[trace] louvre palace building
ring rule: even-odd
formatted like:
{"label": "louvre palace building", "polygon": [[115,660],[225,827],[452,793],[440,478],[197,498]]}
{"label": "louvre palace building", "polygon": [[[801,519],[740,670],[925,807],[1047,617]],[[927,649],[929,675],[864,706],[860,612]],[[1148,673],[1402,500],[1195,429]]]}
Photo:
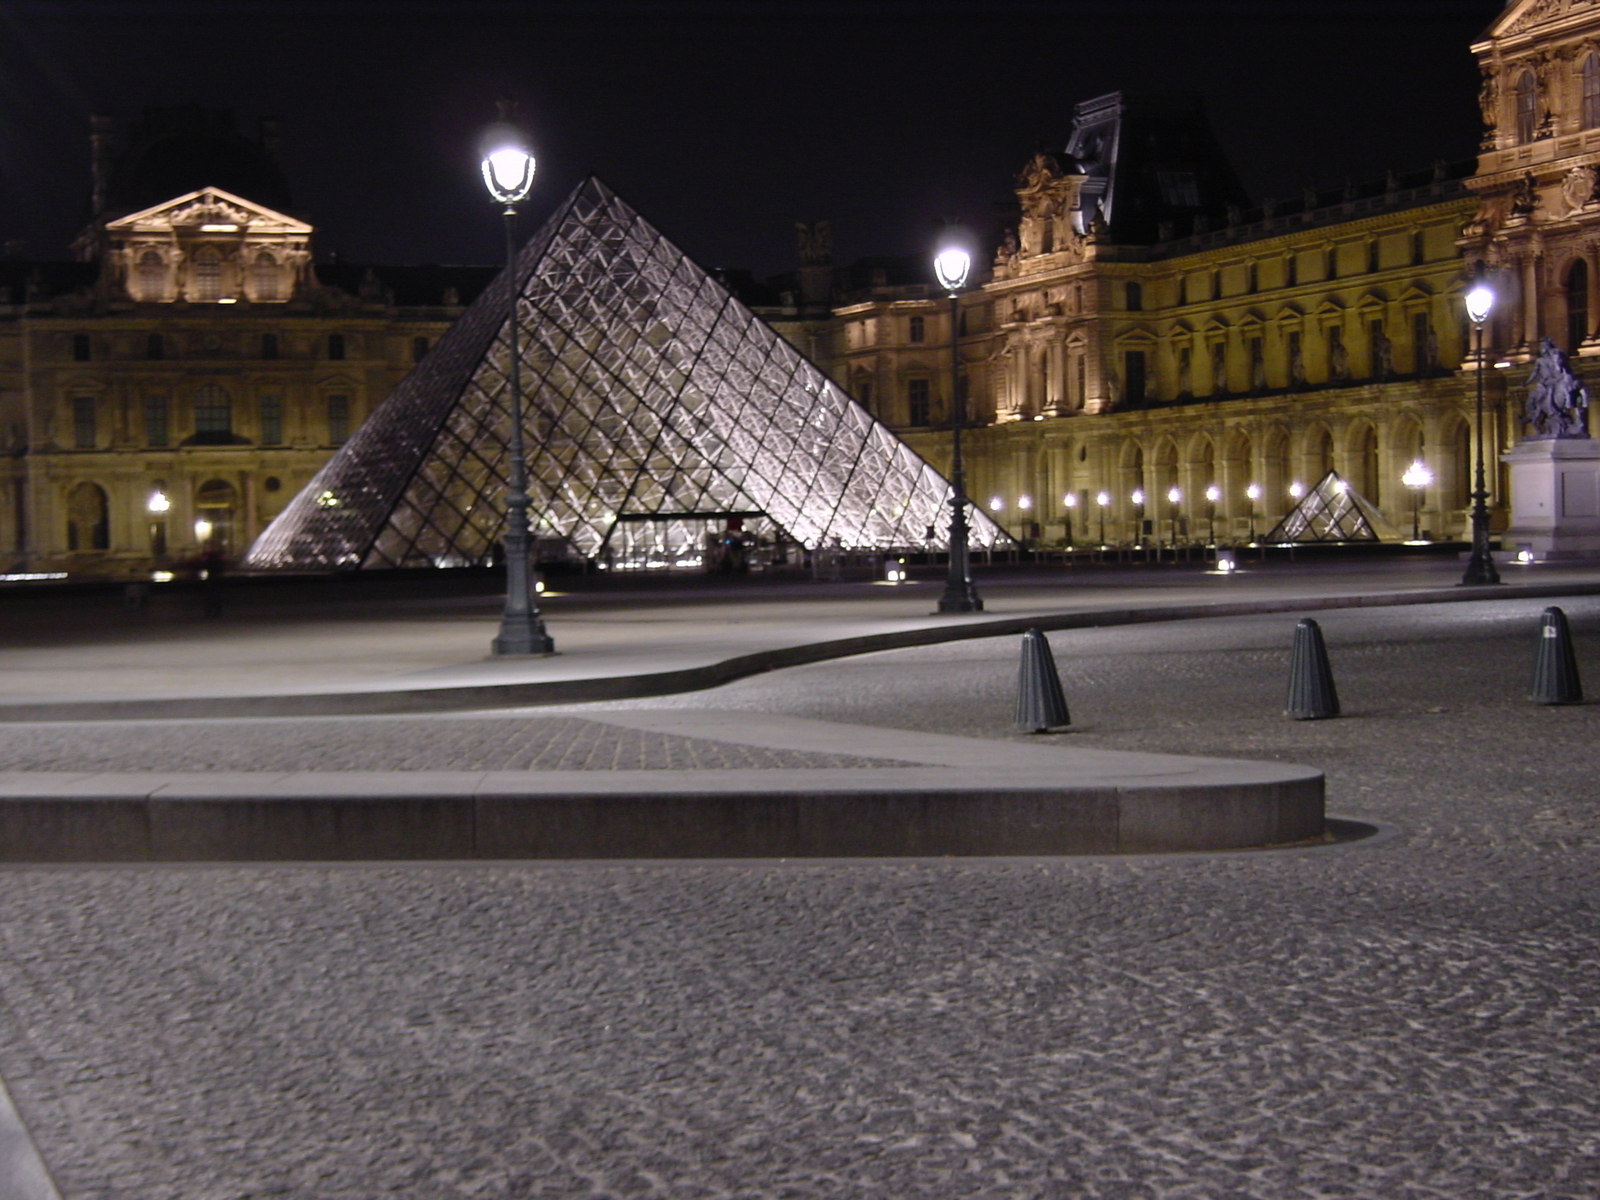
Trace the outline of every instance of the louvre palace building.
{"label": "louvre palace building", "polygon": [[190,558],[208,544],[239,554],[441,336],[494,274],[493,268],[380,267],[311,261],[312,226],[296,216],[276,154],[277,130],[266,122],[257,137],[240,133],[230,115],[193,106],[151,111],[126,131],[97,118],[92,130],[92,219],[77,241],[75,262],[0,261],[0,569],[108,574]]}
{"label": "louvre palace building", "polygon": [[[1498,454],[1521,437],[1521,389],[1542,337],[1554,339],[1592,390],[1600,373],[1600,193],[1600,5],[1593,0],[1515,1],[1472,48],[1482,70],[1483,143],[1478,159],[1257,203],[1245,197],[1195,99],[1118,93],[1079,103],[1062,150],[1036,155],[1018,175],[1016,224],[997,251],[989,278],[960,298],[957,338],[971,432],[965,440],[970,495],[1016,536],[1061,541],[1134,540],[1145,526],[1164,540],[1174,516],[1193,539],[1239,540],[1269,529],[1304,489],[1333,469],[1409,536],[1413,503],[1422,529],[1443,540],[1467,537],[1477,359],[1461,298],[1473,273],[1486,271],[1499,299],[1486,329],[1486,448],[1494,529],[1505,528],[1509,496]],[[842,297],[832,319],[832,372],[863,403],[938,466],[949,463],[949,319],[946,299],[930,284],[887,277]],[[1422,460],[1434,480],[1417,496],[1400,483],[1409,464]]]}
{"label": "louvre palace building", "polygon": [[[803,228],[799,271],[764,285],[731,271],[707,278],[602,184],[587,183],[518,256],[531,471],[538,544],[604,562],[626,530],[695,545],[698,523],[766,518],[799,542],[943,547],[940,482],[951,452],[950,349],[955,338],[968,427],[964,441],[980,546],[1010,535],[1045,545],[1166,539],[1244,541],[1271,528],[1304,490],[1335,471],[1385,518],[1390,536],[1466,537],[1478,372],[1487,398],[1485,434],[1493,528],[1505,528],[1510,500],[1499,455],[1522,437],[1521,392],[1542,338],[1553,339],[1592,388],[1600,381],[1600,0],[1517,0],[1471,48],[1482,69],[1479,157],[1275,199],[1247,197],[1196,99],[1121,92],[1077,103],[1062,145],[1020,165],[1015,219],[951,314],[925,263],[885,258],[834,266],[825,226]],[[95,215],[73,264],[0,263],[0,554],[31,569],[137,567],[217,540],[261,566],[443,565],[492,556],[504,479],[504,329],[512,287],[484,288],[496,271],[313,264],[310,225],[293,215],[268,131],[250,140],[214,113],[154,113],[115,150],[109,129],[95,127]],[[1467,279],[1483,271],[1498,293],[1480,361],[1461,302]],[[607,301],[572,295],[558,268],[606,282]],[[1401,478],[1419,460],[1432,481],[1412,492]],[[821,450],[833,436],[852,449],[843,465]]]}

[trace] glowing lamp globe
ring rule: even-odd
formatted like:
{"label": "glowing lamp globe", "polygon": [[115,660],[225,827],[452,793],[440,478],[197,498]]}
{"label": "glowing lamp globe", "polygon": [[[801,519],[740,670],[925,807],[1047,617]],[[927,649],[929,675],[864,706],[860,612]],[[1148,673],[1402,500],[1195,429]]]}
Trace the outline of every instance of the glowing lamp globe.
{"label": "glowing lamp globe", "polygon": [[1474,325],[1481,326],[1486,320],[1493,306],[1495,298],[1493,290],[1485,284],[1480,282],[1474,285],[1465,295],[1465,304],[1468,316]]}
{"label": "glowing lamp globe", "polygon": [[507,125],[498,125],[491,128],[484,138],[485,151],[481,163],[484,182],[492,198],[498,203],[508,205],[516,204],[526,198],[531,191],[535,170],[535,161],[515,129]]}
{"label": "glowing lamp globe", "polygon": [[937,252],[934,261],[935,274],[939,284],[946,291],[953,294],[960,291],[965,285],[970,269],[971,259],[966,250],[959,246],[950,245],[944,247]]}

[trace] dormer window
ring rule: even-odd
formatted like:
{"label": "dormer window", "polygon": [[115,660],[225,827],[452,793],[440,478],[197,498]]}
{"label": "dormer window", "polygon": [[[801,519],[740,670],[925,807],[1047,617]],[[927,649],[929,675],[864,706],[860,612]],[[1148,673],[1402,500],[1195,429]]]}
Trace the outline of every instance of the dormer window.
{"label": "dormer window", "polygon": [[1524,71],[1518,78],[1515,85],[1516,123],[1516,138],[1519,143],[1527,143],[1534,140],[1537,120],[1537,91],[1534,76],[1531,71]]}
{"label": "dormer window", "polygon": [[222,261],[220,252],[213,247],[205,246],[197,251],[194,258],[191,280],[191,299],[203,303],[216,303],[222,299]]}

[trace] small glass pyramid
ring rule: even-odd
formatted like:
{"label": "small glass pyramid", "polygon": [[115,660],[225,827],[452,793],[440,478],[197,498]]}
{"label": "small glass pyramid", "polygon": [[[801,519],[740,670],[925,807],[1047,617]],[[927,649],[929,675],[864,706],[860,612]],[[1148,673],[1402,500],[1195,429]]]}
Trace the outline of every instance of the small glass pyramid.
{"label": "small glass pyramid", "polygon": [[[694,552],[710,521],[767,520],[780,537],[812,547],[879,549],[945,545],[951,491],[945,479],[593,177],[574,191],[499,277],[256,541],[244,560],[249,568],[321,569],[463,565],[490,561],[503,527],[509,416],[507,372],[509,298],[516,294],[533,537],[581,556],[605,558],[648,543],[666,554]],[[976,548],[1010,541],[1005,532],[973,509],[971,539]]]}
{"label": "small glass pyramid", "polygon": [[1325,542],[1372,542],[1398,539],[1399,535],[1395,529],[1371,503],[1361,496],[1337,472],[1329,471],[1283,518],[1263,539],[1266,544]]}

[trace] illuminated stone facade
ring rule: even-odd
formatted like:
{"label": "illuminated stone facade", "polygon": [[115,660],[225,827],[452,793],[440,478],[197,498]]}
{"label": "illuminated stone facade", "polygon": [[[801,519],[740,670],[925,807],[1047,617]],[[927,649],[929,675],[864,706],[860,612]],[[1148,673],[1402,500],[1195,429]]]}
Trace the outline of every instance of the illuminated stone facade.
{"label": "illuminated stone facade", "polygon": [[[1468,501],[1471,399],[1457,238],[1477,207],[1462,164],[1248,207],[1196,104],[1113,94],[1080,105],[1064,152],[1036,155],[1019,175],[1017,231],[1006,235],[987,279],[960,300],[960,357],[974,431],[968,441],[970,493],[1015,534],[1048,542],[1155,539],[1240,540],[1269,529],[1292,504],[1291,485],[1309,486],[1333,468],[1406,530],[1417,502],[1423,527],[1441,538],[1462,536]],[[948,460],[948,303],[929,286],[904,286],[854,297],[836,310],[835,375],[933,462]],[[1431,467],[1435,481],[1421,497],[1407,492],[1399,478],[1418,457]]]}
{"label": "illuminated stone facade", "polygon": [[208,542],[240,554],[452,324],[494,272],[484,269],[391,268],[311,263],[311,225],[218,182],[183,188],[180,181],[216,173],[236,187],[281,200],[287,196],[263,143],[243,139],[215,114],[191,108],[148,119],[119,163],[109,152],[107,126],[94,126],[96,218],[77,243],[82,261],[71,263],[0,262],[0,569],[118,575],[194,557]]}

